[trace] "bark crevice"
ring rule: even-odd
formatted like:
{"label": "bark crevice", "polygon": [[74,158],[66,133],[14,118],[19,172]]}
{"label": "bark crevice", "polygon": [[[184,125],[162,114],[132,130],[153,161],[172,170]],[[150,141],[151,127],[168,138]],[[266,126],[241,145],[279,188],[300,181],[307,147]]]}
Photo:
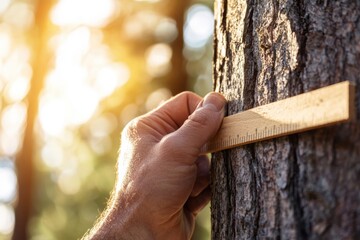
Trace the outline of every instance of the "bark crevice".
{"label": "bark crevice", "polygon": [[254,9],[253,1],[248,0],[247,3],[246,16],[246,20],[244,30],[244,34],[243,38],[245,43],[244,53],[245,57],[244,72],[245,72],[244,77],[244,89],[242,94],[243,100],[243,109],[241,110],[246,110],[254,107],[255,101],[255,87],[258,71],[256,62],[254,54],[254,32],[253,7]]}
{"label": "bark crevice", "polygon": [[[360,232],[360,177],[360,126],[359,121],[352,123],[263,142],[215,154],[212,160],[212,190],[214,194],[212,201],[212,239],[358,239]],[[268,1],[234,0],[216,0],[216,23],[214,47],[214,89],[222,92],[228,100],[227,113],[231,114],[273,101],[295,95],[347,79],[357,84],[356,107],[358,118],[360,120],[360,5],[359,1],[348,1],[274,0]]]}
{"label": "bark crevice", "polygon": [[298,155],[296,147],[298,144],[298,137],[299,136],[295,135],[290,137],[290,141],[292,145],[293,168],[293,176],[292,183],[290,191],[293,198],[293,205],[296,222],[297,238],[300,239],[308,239],[308,235],[306,231],[306,223],[304,218],[304,214],[302,206],[301,195],[302,188],[301,187],[302,184],[300,178],[300,165],[298,157]]}
{"label": "bark crevice", "polygon": [[251,186],[253,196],[252,197],[254,200],[253,209],[254,207],[254,217],[253,230],[253,234],[252,239],[257,239],[259,235],[260,225],[260,218],[261,204],[259,200],[260,195],[259,192],[260,190],[258,182],[258,176],[257,174],[259,170],[259,168],[257,160],[255,156],[255,149],[253,146],[249,146],[249,150],[251,154],[251,159],[252,159],[250,163],[252,180],[252,188]]}

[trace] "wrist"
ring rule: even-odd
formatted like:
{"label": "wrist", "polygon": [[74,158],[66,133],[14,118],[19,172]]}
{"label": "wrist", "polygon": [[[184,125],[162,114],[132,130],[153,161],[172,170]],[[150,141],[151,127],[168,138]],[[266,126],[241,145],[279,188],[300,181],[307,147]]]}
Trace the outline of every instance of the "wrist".
{"label": "wrist", "polygon": [[135,200],[131,202],[119,199],[117,199],[108,206],[108,209],[103,216],[101,216],[100,220],[92,230],[88,234],[83,240],[100,240],[107,239],[122,240],[135,239],[133,240],[142,239],[155,239],[150,228],[143,219],[140,206]]}

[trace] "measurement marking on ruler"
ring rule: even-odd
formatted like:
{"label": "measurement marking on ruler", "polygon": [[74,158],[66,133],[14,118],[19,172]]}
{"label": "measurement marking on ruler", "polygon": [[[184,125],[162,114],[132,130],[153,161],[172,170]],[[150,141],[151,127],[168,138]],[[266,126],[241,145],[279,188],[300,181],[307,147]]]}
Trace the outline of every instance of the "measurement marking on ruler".
{"label": "measurement marking on ruler", "polygon": [[242,112],[224,118],[223,123],[219,131],[212,141],[205,145],[202,150],[202,153],[214,152],[264,140],[309,130],[351,120],[355,118],[355,86],[346,81],[336,84],[276,102],[261,106]]}

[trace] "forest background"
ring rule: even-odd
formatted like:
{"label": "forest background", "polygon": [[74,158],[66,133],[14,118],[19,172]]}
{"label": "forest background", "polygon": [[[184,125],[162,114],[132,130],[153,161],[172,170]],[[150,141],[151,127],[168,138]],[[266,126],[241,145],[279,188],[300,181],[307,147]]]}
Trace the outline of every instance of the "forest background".
{"label": "forest background", "polygon": [[[191,90],[203,96],[211,90],[213,20],[213,1],[207,0],[100,0],[0,0],[0,240],[10,239],[14,232],[18,234],[17,239],[24,239],[24,234],[33,240],[78,239],[90,228],[104,207],[115,180],[115,167],[121,129],[133,118],[152,109],[163,101],[184,90]],[[194,239],[210,239],[210,222],[208,207],[198,218]]]}

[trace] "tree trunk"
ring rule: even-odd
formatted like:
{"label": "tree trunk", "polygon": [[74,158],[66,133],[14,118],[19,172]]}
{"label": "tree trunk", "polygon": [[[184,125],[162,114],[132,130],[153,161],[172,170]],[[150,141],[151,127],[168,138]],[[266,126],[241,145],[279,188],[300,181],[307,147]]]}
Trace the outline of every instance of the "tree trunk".
{"label": "tree trunk", "polygon": [[[356,122],[349,123],[266,141],[216,153],[212,156],[212,239],[360,239],[360,119]],[[214,90],[222,92],[228,100],[228,115],[342,81],[349,80],[356,85],[356,101],[357,118],[360,118],[360,0],[341,0],[337,1],[319,0],[273,0],[269,1],[231,0],[215,0],[215,18],[216,24],[214,46]]]}
{"label": "tree trunk", "polygon": [[49,22],[48,17],[49,13],[54,1],[50,0],[38,0],[35,5],[36,9],[35,14],[35,20],[33,30],[31,34],[32,48],[33,57],[32,58],[32,66],[33,74],[31,82],[31,87],[27,98],[28,104],[26,125],[24,133],[23,145],[21,150],[16,158],[16,162],[18,181],[18,197],[15,212],[15,225],[12,240],[25,240],[29,239],[29,234],[28,229],[31,218],[33,207],[34,183],[35,178],[34,171],[34,148],[35,144],[34,137],[34,127],[36,123],[36,118],[38,111],[38,106],[40,93],[43,87],[45,72],[49,61],[48,57],[46,36]]}
{"label": "tree trunk", "polygon": [[[188,76],[185,67],[185,63],[183,55],[184,43],[183,37],[184,35],[183,29],[185,20],[184,18],[184,14],[186,10],[189,5],[189,0],[181,0],[179,1],[173,1],[172,6],[169,10],[168,16],[174,19],[176,23],[178,31],[178,35],[176,39],[171,44],[173,52],[173,56],[171,61],[172,67],[169,78],[167,78],[168,87],[171,91],[173,95],[175,95],[187,89],[188,81]],[[171,81],[168,80],[171,79]]]}

